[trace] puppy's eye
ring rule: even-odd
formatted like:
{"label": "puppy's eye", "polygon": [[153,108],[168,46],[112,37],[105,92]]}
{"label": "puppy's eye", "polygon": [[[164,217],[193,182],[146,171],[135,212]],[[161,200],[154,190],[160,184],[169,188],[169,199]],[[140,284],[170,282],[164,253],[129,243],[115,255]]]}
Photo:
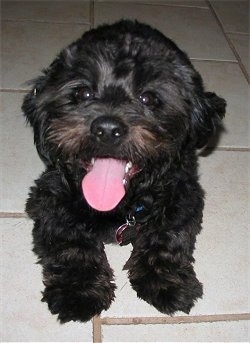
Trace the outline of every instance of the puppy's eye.
{"label": "puppy's eye", "polygon": [[95,94],[89,87],[85,86],[77,90],[76,94],[76,98],[80,101],[82,101],[93,100],[95,98]]}
{"label": "puppy's eye", "polygon": [[149,106],[154,106],[158,104],[158,99],[153,93],[149,92],[146,92],[142,93],[139,97],[140,102],[145,105],[151,107]]}

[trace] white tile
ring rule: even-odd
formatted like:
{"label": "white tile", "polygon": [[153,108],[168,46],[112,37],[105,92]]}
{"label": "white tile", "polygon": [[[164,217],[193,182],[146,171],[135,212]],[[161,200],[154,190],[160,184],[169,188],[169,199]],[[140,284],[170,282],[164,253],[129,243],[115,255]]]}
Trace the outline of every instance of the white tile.
{"label": "white tile", "polygon": [[[247,300],[248,294],[248,260],[248,247],[249,235],[247,225],[247,202],[249,185],[247,178],[247,171],[249,154],[245,152],[221,152],[217,151],[210,156],[200,159],[201,167],[201,181],[206,193],[203,230],[197,240],[195,255],[196,259],[195,268],[198,278],[204,285],[204,296],[196,304],[190,313],[191,315],[204,314],[239,313],[249,311]],[[123,266],[129,257],[132,249],[131,245],[123,247],[107,245],[106,249],[110,263],[115,271],[117,288],[116,298],[110,309],[101,316],[114,317],[165,316],[142,300],[138,299],[135,292],[131,287],[125,271],[122,271]],[[177,315],[184,315],[180,311]]]}
{"label": "white tile", "polygon": [[223,27],[226,32],[234,32],[249,33],[249,0],[234,0],[236,1],[230,0],[231,1],[225,0],[211,0],[210,2],[215,10],[219,18],[222,23]]}
{"label": "white tile", "polygon": [[40,291],[43,289],[40,265],[35,264],[37,260],[31,251],[31,236],[32,222],[24,219],[0,219],[1,241],[1,292],[4,296],[2,300],[2,317],[3,331],[1,335],[1,340],[9,342],[33,342],[37,341],[50,342],[92,342],[92,326],[90,322],[86,324],[76,323],[71,322],[61,326],[56,320],[55,316],[51,315],[47,308],[46,304],[40,302],[41,296]]}
{"label": "white tile", "polygon": [[65,0],[55,1],[56,0],[48,1],[24,1],[2,1],[2,20],[28,20],[46,22],[88,23],[89,23],[89,1],[70,1]]}
{"label": "white tile", "polygon": [[196,263],[196,269],[200,279],[204,284],[204,295],[203,300],[199,302],[196,310],[200,313],[232,313],[249,312],[248,291],[249,270],[250,258],[248,245],[250,240],[249,227],[248,201],[250,185],[249,175],[248,171],[250,159],[250,152],[224,151],[216,151],[209,156],[200,159],[200,165],[201,183],[206,192],[204,215],[203,230],[197,241],[197,250],[195,251]]}
{"label": "white tile", "polygon": [[33,184],[33,180],[38,177],[44,168],[42,163],[38,157],[36,150],[33,143],[33,134],[30,128],[26,126],[25,118],[22,114],[21,108],[22,100],[25,94],[15,93],[1,93],[0,127],[1,132],[0,139],[1,150],[0,157],[1,172],[0,189],[0,211],[9,212],[24,212],[25,203],[28,193],[29,187]]}
{"label": "white tile", "polygon": [[248,84],[238,65],[230,63],[216,62],[193,61],[194,65],[201,74],[203,78],[207,90],[215,92],[227,101],[227,111],[224,119],[225,131],[222,135],[218,144],[222,147],[232,147],[237,148],[241,147],[245,148],[249,148],[249,136],[250,112]]}
{"label": "white tile", "polygon": [[164,33],[168,37],[172,39],[178,44],[180,48],[187,52],[192,58],[228,60],[236,60],[229,47],[215,19],[209,10],[206,9],[170,6],[154,6],[139,4],[133,4],[125,2],[120,3],[96,3],[95,8],[95,25],[106,22],[112,22],[122,18],[136,19],[147,23],[155,27]]}
{"label": "white tile", "polygon": [[130,245],[122,247],[115,245],[106,245],[106,251],[111,268],[113,268],[115,272],[115,281],[117,286],[116,297],[109,310],[102,313],[102,317],[123,317],[136,316],[134,317],[143,316],[163,316],[165,315],[159,312],[154,308],[144,301],[137,298],[136,292],[132,288],[128,279],[127,275],[127,271],[122,270],[124,265],[128,259],[132,250],[132,246]]}
{"label": "white tile", "polygon": [[81,36],[89,27],[85,25],[75,24],[59,24],[43,23],[4,21],[2,23],[2,83],[1,87],[9,89],[27,89],[25,82],[39,75],[40,71],[48,66],[53,61],[60,50]]}
{"label": "white tile", "polygon": [[249,35],[233,34],[228,34],[229,39],[230,39],[244,66],[249,75],[250,71],[249,64],[250,58],[250,51],[249,53],[250,45],[250,39]]}
{"label": "white tile", "polygon": [[192,324],[158,325],[133,325],[127,326],[123,325],[115,326],[103,326],[103,342],[247,342],[249,338],[248,331],[249,333],[249,322],[245,321],[239,322],[226,322],[210,323]]}

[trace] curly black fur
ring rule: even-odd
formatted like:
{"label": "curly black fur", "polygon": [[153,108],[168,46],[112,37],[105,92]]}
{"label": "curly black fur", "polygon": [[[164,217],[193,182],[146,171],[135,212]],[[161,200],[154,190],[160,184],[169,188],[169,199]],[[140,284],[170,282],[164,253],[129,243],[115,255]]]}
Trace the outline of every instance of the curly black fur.
{"label": "curly black fur", "polygon": [[[125,20],[112,25],[105,25],[86,33],[78,40],[62,51],[50,66],[34,82],[34,88],[25,98],[22,108],[28,121],[34,129],[34,139],[38,152],[47,169],[31,189],[26,209],[28,214],[34,221],[33,237],[34,249],[43,267],[44,286],[43,301],[47,302],[52,313],[57,314],[61,323],[73,320],[86,321],[103,310],[108,309],[115,296],[114,276],[105,255],[104,244],[114,242],[116,229],[123,223],[128,213],[135,213],[136,206],[142,206],[143,210],[138,220],[141,226],[134,243],[132,254],[125,267],[132,286],[139,296],[163,313],[172,314],[178,311],[189,312],[197,298],[202,297],[202,284],[197,280],[193,267],[196,236],[201,229],[204,194],[198,182],[196,149],[204,146],[219,127],[225,112],[225,101],[213,93],[204,91],[202,80],[186,55],[174,43],[159,32],[144,24]],[[112,211],[100,212],[90,208],[82,194],[81,181],[86,174],[90,160],[94,158],[113,158],[132,162],[137,169],[130,181],[126,195]],[[100,139],[97,124],[101,122],[109,128],[115,126],[115,138],[108,135]]]}

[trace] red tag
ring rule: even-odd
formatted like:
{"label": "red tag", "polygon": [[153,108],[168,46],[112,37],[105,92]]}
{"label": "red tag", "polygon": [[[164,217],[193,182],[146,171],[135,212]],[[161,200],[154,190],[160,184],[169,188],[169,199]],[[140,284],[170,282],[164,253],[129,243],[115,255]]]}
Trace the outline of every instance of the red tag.
{"label": "red tag", "polygon": [[116,240],[118,244],[121,244],[122,242],[122,235],[123,231],[127,228],[128,224],[126,223],[124,224],[123,224],[117,229],[116,234]]}

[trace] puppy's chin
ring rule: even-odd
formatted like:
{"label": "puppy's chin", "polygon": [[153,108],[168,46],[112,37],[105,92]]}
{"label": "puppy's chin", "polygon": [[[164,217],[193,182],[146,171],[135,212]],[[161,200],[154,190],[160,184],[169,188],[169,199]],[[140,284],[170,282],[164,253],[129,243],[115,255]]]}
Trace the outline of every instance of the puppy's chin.
{"label": "puppy's chin", "polygon": [[82,191],[86,201],[92,208],[98,211],[104,212],[114,210],[124,197],[128,188],[130,179],[140,170],[137,167],[133,165],[131,161],[127,162],[127,161],[113,158],[109,158],[93,158],[87,168],[87,172],[82,181]]}

